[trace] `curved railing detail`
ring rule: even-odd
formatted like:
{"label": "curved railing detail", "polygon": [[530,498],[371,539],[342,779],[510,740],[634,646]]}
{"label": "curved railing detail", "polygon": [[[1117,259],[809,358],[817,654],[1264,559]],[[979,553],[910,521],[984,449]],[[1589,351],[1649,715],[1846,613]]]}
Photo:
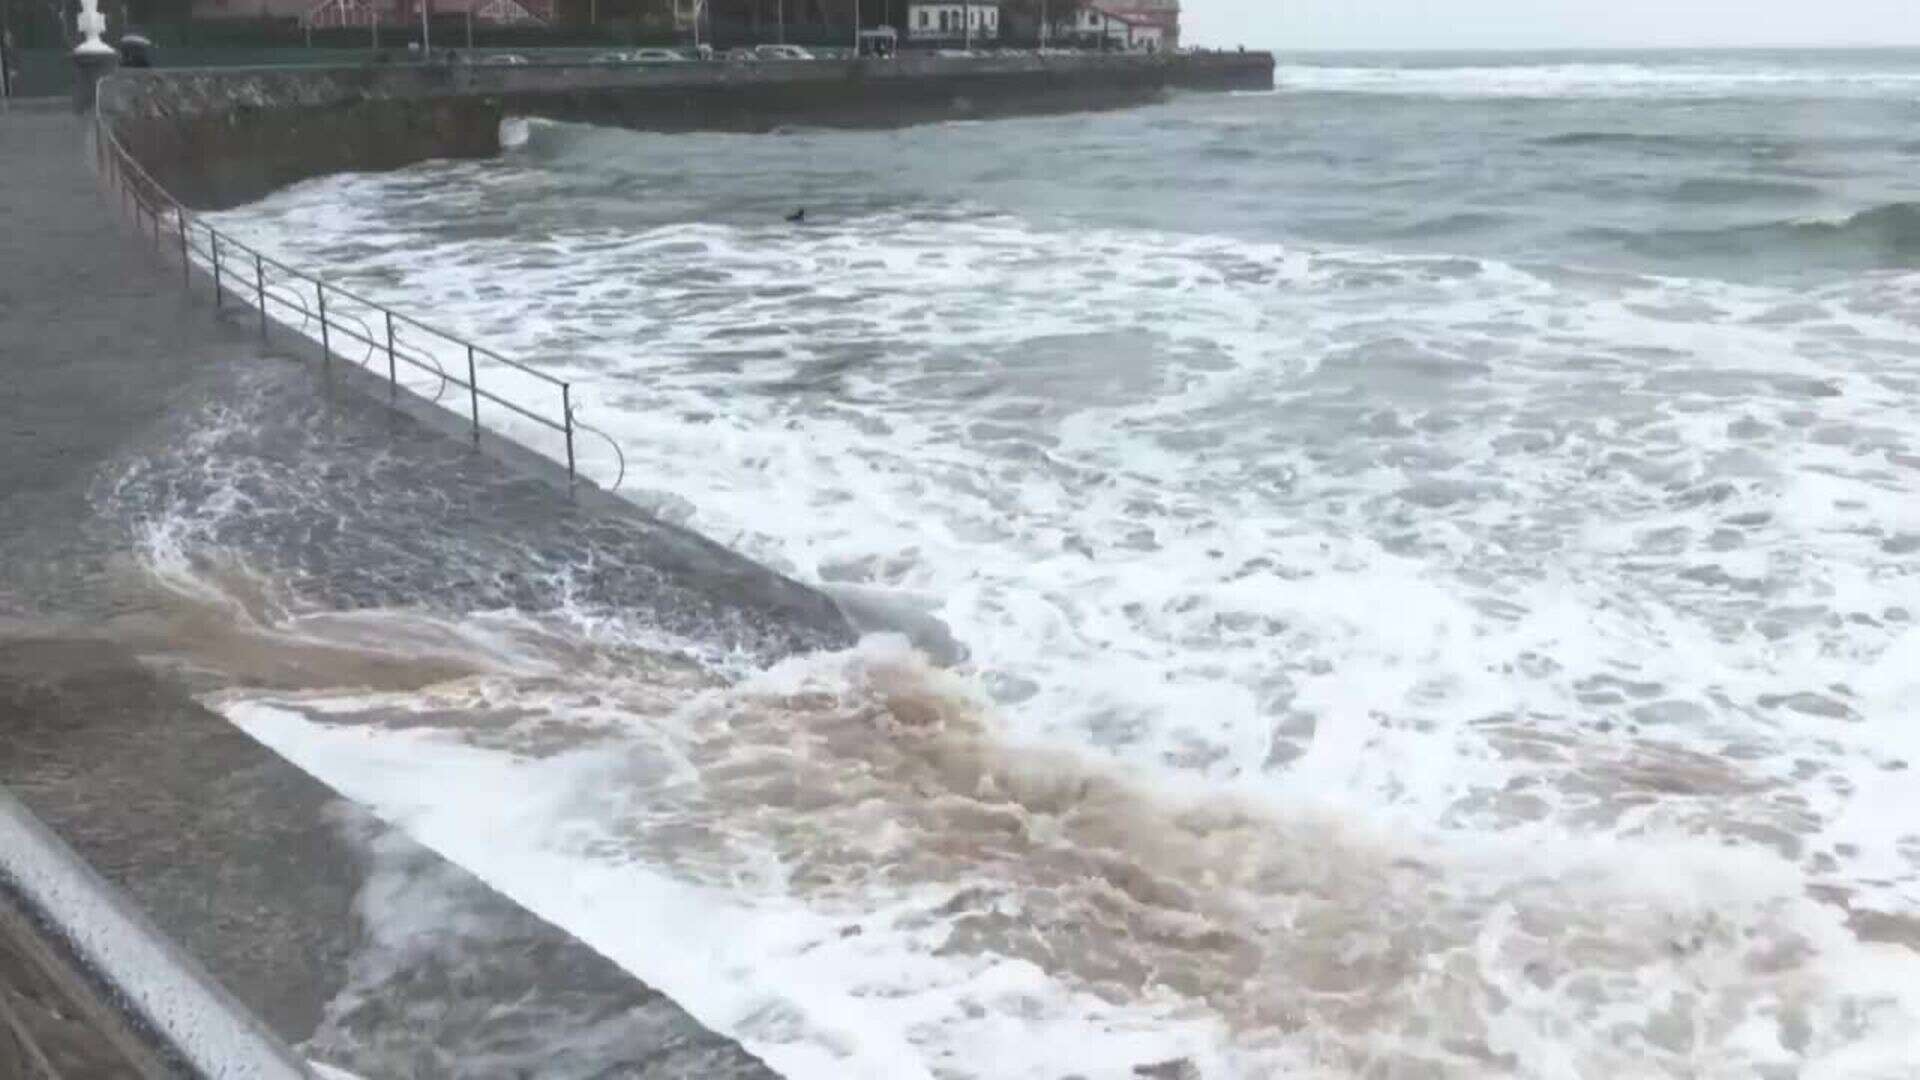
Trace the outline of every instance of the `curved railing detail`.
{"label": "curved railing detail", "polygon": [[423,368],[430,364],[439,379],[438,386],[431,400],[436,404],[440,403],[449,384],[449,379],[444,367],[432,353],[425,349],[412,347],[412,343],[404,341],[402,334],[405,326],[397,325],[394,329],[392,348],[398,351],[402,358],[409,358],[414,366]]}
{"label": "curved railing detail", "polygon": [[615,482],[609,490],[617,490],[623,482],[627,467],[625,456],[621,446],[612,436],[601,430],[586,424],[578,419],[579,410],[577,406],[570,406],[569,417],[571,425],[574,429],[588,432],[605,440],[615,453],[618,463],[618,472]]}
{"label": "curved railing detail", "polygon": [[[268,341],[273,321],[300,321],[294,332],[318,337],[324,363],[330,363],[336,353],[351,361],[334,343],[341,338],[365,348],[358,363],[371,371],[376,358],[385,354],[390,395],[403,389],[425,398],[425,394],[400,379],[401,363],[439,380],[430,401],[439,405],[450,387],[465,391],[475,444],[483,431],[481,401],[553,431],[564,439],[569,483],[577,483],[576,431],[586,431],[606,441],[614,451],[619,471],[608,491],[619,489],[627,472],[624,451],[608,433],[579,423],[570,383],[286,264],[198,219],[156,182],[125,149],[108,124],[96,113],[94,126],[96,153],[101,173],[142,235],[150,235],[156,251],[179,260],[184,287],[194,289],[196,272],[210,278],[216,313],[226,310],[229,297],[257,313],[261,338]],[[480,362],[512,369],[557,391],[557,408],[540,409],[512,400],[481,385]],[[451,371],[428,341],[439,343],[465,358],[465,372]]]}

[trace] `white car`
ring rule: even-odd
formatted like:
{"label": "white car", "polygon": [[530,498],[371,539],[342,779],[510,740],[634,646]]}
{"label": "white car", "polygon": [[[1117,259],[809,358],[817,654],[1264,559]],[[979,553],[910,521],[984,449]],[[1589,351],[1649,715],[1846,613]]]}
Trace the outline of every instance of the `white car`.
{"label": "white car", "polygon": [[816,59],[814,54],[801,46],[786,44],[768,44],[755,47],[754,52],[762,60],[780,60],[803,61]]}
{"label": "white car", "polygon": [[525,65],[529,62],[525,57],[515,54],[491,54],[483,57],[477,62],[481,65],[492,66],[514,66]]}
{"label": "white car", "polygon": [[689,62],[685,56],[670,49],[662,48],[644,48],[628,54],[628,59],[633,62],[646,63],[682,63]]}

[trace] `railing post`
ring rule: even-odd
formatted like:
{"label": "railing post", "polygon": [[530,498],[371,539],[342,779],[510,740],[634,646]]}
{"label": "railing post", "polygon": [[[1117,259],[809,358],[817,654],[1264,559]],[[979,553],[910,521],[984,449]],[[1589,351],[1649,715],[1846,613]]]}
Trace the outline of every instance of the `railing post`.
{"label": "railing post", "polygon": [[191,264],[189,240],[186,218],[184,209],[176,207],[176,219],[178,227],[182,265],[183,290],[191,292]]}
{"label": "railing post", "polygon": [[576,481],[576,470],[574,436],[574,421],[570,398],[570,383],[562,383],[564,425],[566,442],[568,473],[570,485]]}
{"label": "railing post", "polygon": [[315,280],[318,310],[318,318],[322,340],[323,350],[323,365],[330,369],[331,360],[329,328],[326,315],[324,282]]}
{"label": "railing post", "polygon": [[394,329],[392,312],[383,310],[385,321],[387,348],[389,363],[390,393],[390,402],[397,397],[397,376],[396,367]]}
{"label": "railing post", "polygon": [[469,385],[472,414],[472,436],[476,447],[480,439],[480,423],[478,409],[477,376],[474,346],[470,343],[466,345],[469,379]]}
{"label": "railing post", "polygon": [[219,250],[219,236],[216,230],[209,229],[210,257],[215,295],[215,311],[217,315],[223,305],[223,294],[221,260]]}
{"label": "railing post", "polygon": [[256,252],[255,257],[257,303],[259,314],[260,335],[264,343],[268,338],[268,317],[265,305],[263,257]]}

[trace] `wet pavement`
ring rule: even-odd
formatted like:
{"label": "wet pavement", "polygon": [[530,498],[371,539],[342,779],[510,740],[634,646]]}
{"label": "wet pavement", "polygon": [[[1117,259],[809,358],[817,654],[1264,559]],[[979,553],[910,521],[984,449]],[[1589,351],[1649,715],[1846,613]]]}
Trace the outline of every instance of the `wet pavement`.
{"label": "wet pavement", "polygon": [[[183,296],[178,269],[155,258],[114,222],[96,190],[82,124],[56,112],[0,116],[0,780],[287,1041],[317,1059],[371,1076],[763,1076],[763,1065],[591,950],[350,805],[200,705],[195,693],[219,687],[223,674],[154,660],[174,650],[155,633],[192,633],[156,614],[152,590],[135,587],[138,548],[157,522],[184,518],[308,604],[336,610],[430,602],[454,610],[566,603],[640,613],[672,637],[759,657],[848,641],[851,633],[827,601],[689,534],[599,500],[577,500],[279,350],[264,349],[247,320],[215,319],[206,297]],[[400,891],[431,917],[403,937],[369,922],[369,894]],[[241,513],[196,519],[214,485],[247,495]],[[0,968],[13,994],[39,994],[18,964]]]}

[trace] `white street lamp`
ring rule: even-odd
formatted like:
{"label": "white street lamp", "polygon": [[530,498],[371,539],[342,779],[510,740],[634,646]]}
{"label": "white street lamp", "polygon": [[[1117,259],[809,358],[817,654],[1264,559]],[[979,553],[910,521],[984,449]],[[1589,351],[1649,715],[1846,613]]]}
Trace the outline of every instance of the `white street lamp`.
{"label": "white street lamp", "polygon": [[106,56],[115,55],[115,50],[99,37],[107,28],[105,16],[97,10],[98,0],[81,0],[82,8],[77,20],[77,29],[86,37],[73,51],[78,55]]}

